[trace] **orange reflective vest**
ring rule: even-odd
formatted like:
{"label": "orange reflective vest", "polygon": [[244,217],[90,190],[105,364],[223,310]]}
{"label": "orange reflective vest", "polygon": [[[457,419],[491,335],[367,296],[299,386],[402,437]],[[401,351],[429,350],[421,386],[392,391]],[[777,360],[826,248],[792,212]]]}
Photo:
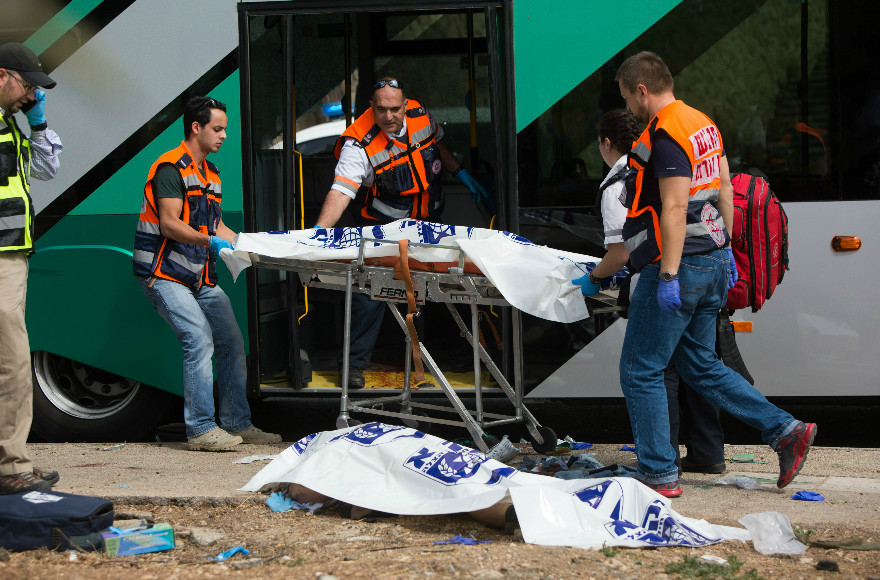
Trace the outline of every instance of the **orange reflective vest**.
{"label": "orange reflective vest", "polygon": [[214,235],[221,218],[221,184],[217,167],[205,159],[205,178],[199,172],[185,143],[181,143],[179,147],[162,155],[151,167],[145,187],[143,202],[135,236],[133,259],[134,275],[159,278],[178,282],[196,290],[204,284],[211,286],[216,284],[215,260],[211,259],[210,248],[179,242],[161,235],[157,201],[152,190],[152,180],[160,166],[173,165],[180,173],[185,189],[181,220],[203,234]]}
{"label": "orange reflective vest", "polygon": [[624,244],[630,255],[630,262],[636,272],[645,265],[659,260],[662,254],[662,242],[660,230],[660,217],[662,206],[658,189],[650,192],[644,188],[645,170],[650,160],[653,139],[656,132],[662,130],[681,146],[691,162],[692,176],[686,220],[686,231],[682,255],[698,255],[726,246],[730,240],[718,207],[721,183],[720,176],[720,161],[723,150],[721,135],[714,123],[704,114],[678,100],[663,108],[652,120],[629,152],[629,166],[637,171],[627,180],[627,218],[623,230]]}
{"label": "orange reflective vest", "polygon": [[358,146],[364,149],[374,172],[374,184],[368,188],[342,176],[336,176],[334,186],[350,191],[356,195],[360,189],[365,190],[365,201],[359,216],[367,223],[374,221],[385,223],[406,218],[434,221],[438,221],[443,205],[442,190],[440,186],[440,175],[442,165],[430,118],[425,108],[415,100],[408,99],[406,109],[407,142],[392,139],[375,123],[372,107],[359,117],[337,140],[334,153],[338,160],[343,145],[348,140],[354,140]]}

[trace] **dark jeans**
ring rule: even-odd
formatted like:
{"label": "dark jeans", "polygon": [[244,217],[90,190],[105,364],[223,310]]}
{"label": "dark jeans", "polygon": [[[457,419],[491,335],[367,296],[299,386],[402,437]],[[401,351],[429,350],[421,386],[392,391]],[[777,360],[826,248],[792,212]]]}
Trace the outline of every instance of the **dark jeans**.
{"label": "dark jeans", "polygon": [[667,395],[670,429],[670,441],[676,453],[676,465],[680,467],[679,445],[682,440],[686,448],[689,461],[698,464],[713,464],[724,463],[724,436],[720,421],[720,408],[692,389],[680,378],[673,361],[664,371],[664,379]]}
{"label": "dark jeans", "polygon": [[[360,293],[352,293],[351,326],[349,367],[356,369],[366,369],[369,365],[375,343],[380,332],[385,311],[387,307],[385,302],[371,299],[368,295]],[[341,349],[337,358],[339,367],[342,368],[343,353]]]}

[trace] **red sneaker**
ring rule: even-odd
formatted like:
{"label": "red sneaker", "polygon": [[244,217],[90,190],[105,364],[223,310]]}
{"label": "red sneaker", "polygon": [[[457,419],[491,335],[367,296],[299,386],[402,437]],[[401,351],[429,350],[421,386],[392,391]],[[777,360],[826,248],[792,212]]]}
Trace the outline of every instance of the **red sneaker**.
{"label": "red sneaker", "polygon": [[791,433],[781,439],[776,450],[779,457],[780,475],[777,484],[777,488],[784,488],[795,478],[802,468],[817,431],[817,425],[813,423],[806,423],[800,422]]}
{"label": "red sneaker", "polygon": [[672,498],[680,496],[683,492],[677,480],[659,484],[646,484],[647,486],[661,495],[668,498]]}

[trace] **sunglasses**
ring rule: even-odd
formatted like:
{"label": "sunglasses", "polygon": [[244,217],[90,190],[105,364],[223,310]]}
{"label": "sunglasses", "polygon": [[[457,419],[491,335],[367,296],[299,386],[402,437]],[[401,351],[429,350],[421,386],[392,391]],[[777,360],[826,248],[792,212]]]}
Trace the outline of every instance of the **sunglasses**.
{"label": "sunglasses", "polygon": [[198,115],[204,108],[209,106],[212,108],[220,108],[219,103],[212,98],[208,98],[208,99],[204,101],[202,105],[196,110],[195,115]]}
{"label": "sunglasses", "polygon": [[18,81],[22,86],[26,92],[32,91],[38,88],[37,85],[34,85],[24,80],[16,75],[12,75],[10,70],[10,75]]}
{"label": "sunglasses", "polygon": [[393,88],[400,89],[402,90],[402,87],[399,81],[395,79],[391,79],[389,80],[380,80],[376,82],[373,86],[374,90],[383,88],[387,85]]}

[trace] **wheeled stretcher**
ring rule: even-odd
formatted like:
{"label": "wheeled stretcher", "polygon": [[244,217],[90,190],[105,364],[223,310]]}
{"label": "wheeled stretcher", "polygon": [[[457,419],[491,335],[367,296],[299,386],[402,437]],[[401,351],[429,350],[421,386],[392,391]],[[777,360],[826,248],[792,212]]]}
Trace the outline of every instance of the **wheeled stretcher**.
{"label": "wheeled stretcher", "polygon": [[[295,272],[305,286],[345,291],[341,409],[335,424],[339,429],[352,424],[351,411],[399,418],[410,427],[421,422],[464,426],[482,452],[488,452],[489,446],[483,436],[486,430],[501,425],[524,423],[536,452],[548,452],[556,447],[556,435],[552,430],[541,425],[523,403],[520,311],[512,306],[513,349],[513,386],[506,378],[479,341],[477,305],[511,306],[499,290],[467,260],[460,247],[368,238],[362,238],[365,242],[398,245],[401,251],[396,259],[364,258],[364,244],[360,245],[357,259],[350,261],[334,261],[281,258],[250,252],[249,257],[252,264],[258,267]],[[404,387],[401,394],[387,397],[352,400],[348,388],[352,294],[358,292],[385,303],[405,334],[406,352],[404,358]],[[472,345],[474,370],[475,405],[473,410],[468,409],[434,361],[425,345],[418,340],[412,320],[426,300],[445,304],[463,337]],[[452,407],[413,401],[411,385],[414,361],[419,379],[423,364],[439,384]],[[484,412],[480,366],[481,360],[513,406],[513,415]],[[457,252],[458,261],[449,263],[427,263],[415,261],[408,252],[409,246],[443,248]],[[470,325],[465,324],[455,305],[468,305],[470,310]],[[434,412],[457,413],[459,419],[431,416]],[[410,308],[407,315],[402,314],[396,305],[404,303]],[[400,404],[400,412],[387,410],[386,406]],[[417,414],[415,408],[425,412]]]}

